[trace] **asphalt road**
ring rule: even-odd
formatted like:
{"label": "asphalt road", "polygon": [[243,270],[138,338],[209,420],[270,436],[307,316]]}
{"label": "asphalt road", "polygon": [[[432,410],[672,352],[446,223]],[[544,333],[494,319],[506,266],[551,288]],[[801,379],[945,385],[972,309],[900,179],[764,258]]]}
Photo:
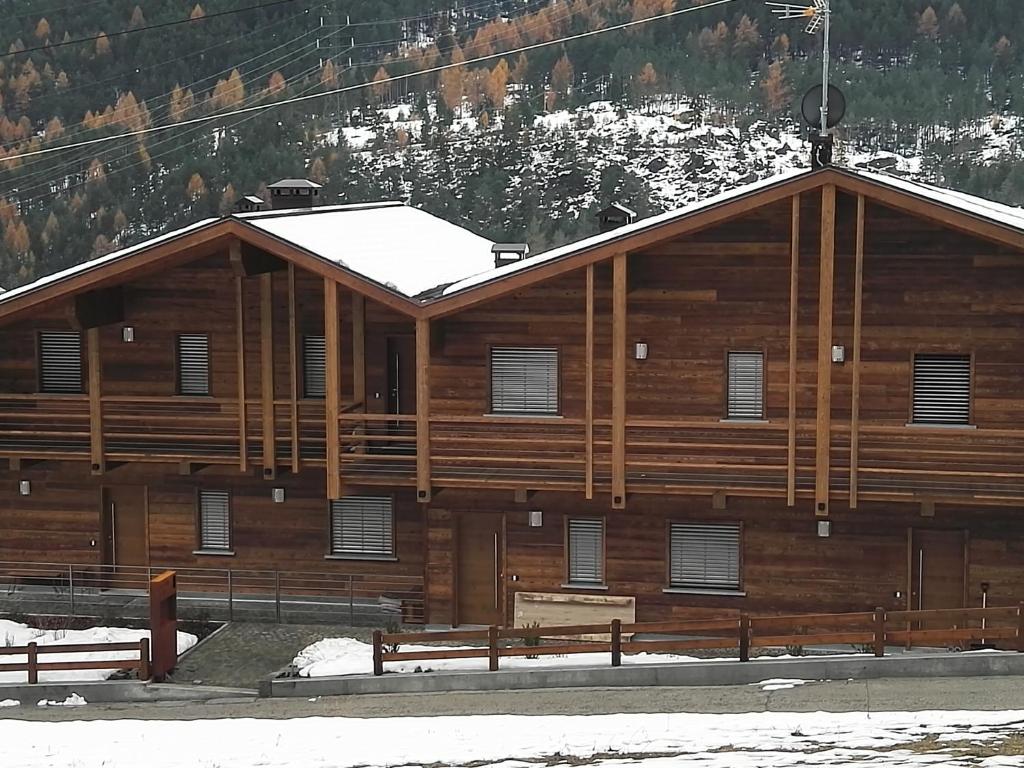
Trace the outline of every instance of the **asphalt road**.
{"label": "asphalt road", "polygon": [[0,709],[0,718],[46,721],[124,719],[189,720],[227,718],[254,718],[283,719],[320,716],[369,717],[510,714],[530,715],[692,712],[697,713],[739,713],[769,711],[813,712],[960,710],[1024,710],[1024,677],[985,677],[975,678],[892,679],[814,682],[790,689],[763,692],[759,686],[681,687],[541,690],[531,691],[322,697],[314,699],[278,699],[222,700],[200,703],[95,704],[77,708],[39,707],[28,701],[25,706]]}

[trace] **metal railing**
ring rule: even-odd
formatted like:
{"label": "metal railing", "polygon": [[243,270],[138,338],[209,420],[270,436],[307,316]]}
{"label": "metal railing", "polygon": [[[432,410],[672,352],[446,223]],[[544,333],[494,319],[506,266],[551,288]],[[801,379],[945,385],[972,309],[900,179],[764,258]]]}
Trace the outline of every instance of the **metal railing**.
{"label": "metal railing", "polygon": [[221,569],[167,566],[128,566],[27,562],[0,562],[0,613],[85,616],[104,618],[148,618],[148,590],[151,577],[167,569],[177,572],[178,618],[219,621],[243,620],[288,623],[327,623],[366,626],[424,623],[423,580],[418,576],[364,572],[315,572],[243,569]]}

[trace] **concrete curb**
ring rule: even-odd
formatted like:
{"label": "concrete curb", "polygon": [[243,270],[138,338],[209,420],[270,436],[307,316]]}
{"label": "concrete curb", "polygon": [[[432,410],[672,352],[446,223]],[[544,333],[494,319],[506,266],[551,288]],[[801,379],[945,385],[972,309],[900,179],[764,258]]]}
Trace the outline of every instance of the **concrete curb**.
{"label": "concrete curb", "polygon": [[118,681],[102,681],[29,684],[0,684],[0,700],[11,699],[20,701],[23,706],[34,706],[41,700],[63,701],[74,693],[83,697],[88,703],[194,702],[225,699],[254,698],[257,692],[251,689],[150,683],[131,680]]}
{"label": "concrete curb", "polygon": [[308,678],[273,678],[260,685],[260,695],[276,697],[304,697],[354,694],[427,693],[454,691],[500,691],[556,688],[672,686],[676,687],[744,685],[772,678],[828,680],[1024,675],[1024,653],[983,653],[973,654],[943,653],[924,656],[896,656],[886,657],[860,656],[757,660],[744,663],[733,661],[715,661],[591,668],[482,671],[447,673],[415,673]]}

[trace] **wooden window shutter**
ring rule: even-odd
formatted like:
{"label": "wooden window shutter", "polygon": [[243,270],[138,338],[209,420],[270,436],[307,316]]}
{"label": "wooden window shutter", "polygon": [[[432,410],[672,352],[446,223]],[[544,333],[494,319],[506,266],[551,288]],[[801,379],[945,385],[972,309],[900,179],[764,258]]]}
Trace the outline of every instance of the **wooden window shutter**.
{"label": "wooden window shutter", "polygon": [[762,352],[728,352],[728,380],[727,417],[733,419],[746,419],[759,420],[764,418],[763,396],[764,390],[764,357]]}
{"label": "wooden window shutter", "polygon": [[933,354],[918,354],[914,356],[912,423],[944,425],[966,425],[970,423],[971,371],[971,359],[969,355]]}
{"label": "wooden window shutter", "polygon": [[394,557],[393,503],[390,497],[352,496],[330,502],[330,518],[331,554],[362,557]]}
{"label": "wooden window shutter", "polygon": [[208,337],[204,334],[184,334],[178,336],[178,376],[179,394],[204,396],[209,395],[209,346]]}
{"label": "wooden window shutter", "polygon": [[568,520],[569,583],[594,584],[604,584],[604,524],[602,519],[585,518]]}
{"label": "wooden window shutter", "polygon": [[82,340],[80,332],[70,331],[42,331],[39,335],[40,377],[40,388],[43,393],[81,393],[83,389],[82,366]]}
{"label": "wooden window shutter", "polygon": [[304,398],[324,398],[326,394],[326,341],[324,336],[304,336],[303,341],[303,380]]}
{"label": "wooden window shutter", "polygon": [[673,523],[670,530],[670,568],[669,579],[671,587],[734,590],[740,589],[740,526],[733,524],[707,524]]}
{"label": "wooden window shutter", "polygon": [[228,491],[210,490],[201,490],[200,495],[200,514],[199,518],[200,530],[200,549],[207,550],[229,551],[231,547],[230,522],[230,506],[229,495]]}
{"label": "wooden window shutter", "polygon": [[497,413],[536,414],[552,415],[559,413],[559,353],[556,347],[493,347],[491,351],[491,411]]}

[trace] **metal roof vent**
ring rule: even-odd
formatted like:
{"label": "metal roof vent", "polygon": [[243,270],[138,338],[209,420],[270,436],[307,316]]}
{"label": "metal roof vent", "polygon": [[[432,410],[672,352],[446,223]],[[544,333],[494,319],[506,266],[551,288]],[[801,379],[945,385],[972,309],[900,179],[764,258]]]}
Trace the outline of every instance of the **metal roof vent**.
{"label": "metal roof vent", "polygon": [[598,212],[597,216],[599,223],[600,232],[604,233],[632,223],[636,220],[637,216],[636,212],[618,203],[613,203],[604,209]]}
{"label": "metal roof vent", "polygon": [[322,186],[314,182],[303,179],[284,179],[268,186],[271,194],[271,209],[276,210],[304,208],[311,208],[317,204]]}
{"label": "metal roof vent", "polygon": [[497,243],[492,246],[492,253],[495,259],[495,266],[500,267],[526,259],[529,254],[530,249],[528,243]]}
{"label": "metal roof vent", "polygon": [[235,202],[232,208],[233,213],[247,213],[262,211],[264,206],[264,201],[256,195],[244,195]]}

